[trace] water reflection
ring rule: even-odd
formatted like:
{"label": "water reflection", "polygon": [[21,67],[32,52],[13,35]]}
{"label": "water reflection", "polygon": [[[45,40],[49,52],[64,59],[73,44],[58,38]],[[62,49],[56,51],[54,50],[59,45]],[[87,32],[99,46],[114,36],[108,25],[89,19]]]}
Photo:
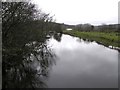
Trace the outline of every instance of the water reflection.
{"label": "water reflection", "polygon": [[[21,49],[17,48],[12,48],[7,50],[9,51],[3,50],[3,55],[2,70],[2,74],[3,78],[2,87],[5,88],[40,88],[47,87],[45,81],[49,76],[49,71],[50,71],[52,66],[55,62],[55,55],[52,51],[47,45],[46,42],[39,42],[35,41],[27,44]],[[57,34],[55,37],[60,40],[61,39],[57,38]],[[58,36],[59,38],[59,35]]]}
{"label": "water reflection", "polygon": [[55,37],[53,38],[59,42],[61,41],[62,33],[57,33],[52,37]]}
{"label": "water reflection", "polygon": [[49,42],[48,41],[48,46],[51,46],[58,58],[58,60],[55,66],[52,67],[52,72],[51,70],[50,76],[47,83],[48,87],[53,88],[117,88],[118,86],[118,52],[119,51],[110,49],[102,45],[100,45],[95,42],[83,41],[85,40],[81,39],[67,35],[62,35],[61,42],[56,41],[54,38],[51,38]]}
{"label": "water reflection", "polygon": [[52,88],[117,88],[118,86],[118,51],[114,50],[108,48],[98,44],[94,41],[92,42],[67,35],[63,35],[59,33],[59,34],[50,35],[50,39],[43,43],[44,42],[36,42],[38,41],[31,42],[27,44],[21,49],[15,48],[10,51],[4,51],[3,49],[3,60],[2,65],[3,73],[3,83],[2,87],[5,88],[47,88],[45,87]]}
{"label": "water reflection", "polygon": [[[23,46],[23,48],[16,47],[5,49],[2,50],[3,56],[2,55],[3,60],[2,65],[2,77],[3,75],[2,84],[2,88],[46,88],[47,86],[45,81],[46,81],[49,76],[49,73],[51,69],[52,65],[56,63],[55,58],[56,60],[56,56],[55,54],[49,46],[47,46],[47,42],[50,37],[52,37],[53,37],[57,40],[60,41],[62,34],[61,34],[52,33],[49,38],[47,35],[46,38],[40,38],[39,43],[38,41],[33,41],[28,43]],[[40,42],[40,40],[41,40],[43,41]]]}

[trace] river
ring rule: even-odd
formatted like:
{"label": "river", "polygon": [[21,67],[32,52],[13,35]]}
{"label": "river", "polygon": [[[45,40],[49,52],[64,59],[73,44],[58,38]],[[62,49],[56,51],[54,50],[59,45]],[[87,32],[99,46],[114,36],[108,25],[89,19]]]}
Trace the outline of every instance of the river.
{"label": "river", "polygon": [[56,58],[56,64],[52,66],[49,77],[46,81],[48,88],[118,88],[118,54],[119,52],[117,50],[111,49],[102,45],[99,44],[94,41],[93,42],[80,39],[76,37],[71,37],[73,36],[63,34],[60,41],[55,40],[53,37],[51,38],[47,41],[47,45],[53,50],[57,57]]}

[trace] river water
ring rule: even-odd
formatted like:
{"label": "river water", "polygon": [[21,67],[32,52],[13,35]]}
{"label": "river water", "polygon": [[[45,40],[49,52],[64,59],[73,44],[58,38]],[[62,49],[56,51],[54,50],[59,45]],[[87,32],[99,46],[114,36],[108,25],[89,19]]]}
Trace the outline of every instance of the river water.
{"label": "river water", "polygon": [[57,57],[56,58],[56,64],[52,66],[49,77],[46,81],[48,88],[117,88],[118,86],[118,53],[120,53],[116,50],[108,48],[102,45],[98,44],[94,41],[93,42],[80,39],[76,37],[71,37],[73,36],[63,34],[60,41],[55,40],[53,37],[48,40],[50,41],[47,41],[47,45],[53,50]]}

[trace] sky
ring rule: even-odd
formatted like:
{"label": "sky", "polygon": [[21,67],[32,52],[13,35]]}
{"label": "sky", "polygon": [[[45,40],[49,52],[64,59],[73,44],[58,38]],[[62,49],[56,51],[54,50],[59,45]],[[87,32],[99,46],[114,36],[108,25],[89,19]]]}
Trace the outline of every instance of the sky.
{"label": "sky", "polygon": [[118,3],[120,0],[33,0],[32,2],[36,4],[38,8],[47,13],[50,13],[51,16],[54,16],[54,19],[59,23],[63,23],[72,25],[81,24],[89,23],[93,25],[110,24],[117,24],[118,22]]}

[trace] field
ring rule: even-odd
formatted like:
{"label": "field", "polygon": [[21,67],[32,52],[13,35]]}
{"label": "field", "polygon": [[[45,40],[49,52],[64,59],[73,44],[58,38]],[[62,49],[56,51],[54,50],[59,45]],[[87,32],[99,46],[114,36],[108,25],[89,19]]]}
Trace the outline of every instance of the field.
{"label": "field", "polygon": [[67,30],[63,31],[66,35],[67,34],[78,37],[85,39],[92,40],[90,41],[95,41],[102,44],[106,46],[109,46],[120,47],[119,42],[120,44],[120,40],[118,38],[118,33],[116,32],[94,32],[96,31],[92,32],[94,31],[88,32],[82,32],[73,30],[71,31],[65,31]]}

